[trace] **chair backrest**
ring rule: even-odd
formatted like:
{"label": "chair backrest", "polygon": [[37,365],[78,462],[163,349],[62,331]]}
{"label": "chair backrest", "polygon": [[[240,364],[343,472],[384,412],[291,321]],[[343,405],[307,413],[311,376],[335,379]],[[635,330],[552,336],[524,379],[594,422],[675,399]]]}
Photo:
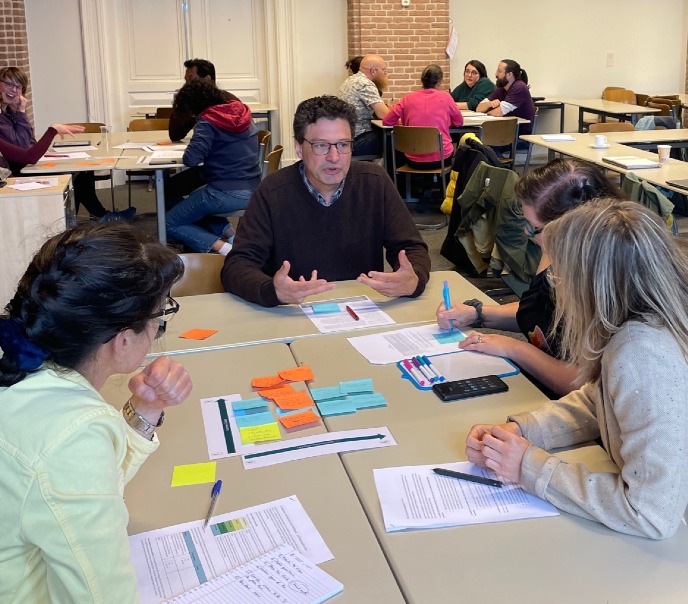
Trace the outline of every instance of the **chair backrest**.
{"label": "chair backrest", "polygon": [[103,123],[98,123],[95,122],[91,123],[70,123],[66,125],[84,126],[84,133],[96,133],[101,134],[101,127],[106,125]]}
{"label": "chair backrest", "polygon": [[184,274],[181,280],[174,284],[171,291],[171,296],[186,296],[225,292],[219,276],[224,264],[225,256],[219,254],[201,253],[179,254],[185,268]]}
{"label": "chair backrest", "polygon": [[660,102],[656,102],[648,101],[647,104],[648,107],[658,109],[661,111],[653,115],[666,116],[671,116],[673,113],[671,105]]}
{"label": "chair backrest", "polygon": [[646,106],[647,101],[651,98],[651,95],[644,94],[640,93],[636,93],[636,104],[640,105],[641,106]]}
{"label": "chair backrest", "polygon": [[589,125],[589,133],[612,132],[631,131],[635,130],[633,124],[626,122],[609,122],[605,123],[599,122],[601,123],[593,123]]}
{"label": "chair backrest", "polygon": [[267,155],[267,157],[263,163],[263,170],[262,177],[264,178],[268,175],[278,170],[280,163],[283,150],[283,145],[276,145],[272,151]]}
{"label": "chair backrest", "polygon": [[603,89],[601,97],[602,99],[609,100],[606,95],[609,91],[616,90],[622,90],[626,88],[622,87],[612,86],[608,86]]}
{"label": "chair backrest", "polygon": [[513,117],[501,119],[487,120],[481,125],[483,133],[481,140],[484,145],[495,146],[514,145],[517,139],[518,125],[518,118]]}
{"label": "chair backrest", "polygon": [[635,93],[631,90],[623,89],[614,89],[609,91],[605,94],[604,99],[606,100],[629,104],[636,104],[636,97]]}
{"label": "chair backrest", "polygon": [[259,162],[261,166],[265,160],[270,148],[270,144],[271,132],[266,130],[258,130],[257,137],[259,145]]}
{"label": "chair backrest", "polygon": [[649,102],[660,103],[670,106],[671,110],[671,115],[676,118],[680,120],[682,106],[681,101],[677,98],[673,98],[674,95],[665,97],[661,97],[657,96],[651,97],[646,102],[649,107]]}
{"label": "chair backrest", "polygon": [[156,110],[155,118],[164,119],[169,119],[171,116],[173,111],[172,107],[158,107]]}
{"label": "chair backrest", "polygon": [[437,127],[403,126],[398,125],[393,127],[392,136],[393,148],[406,154],[419,155],[440,152],[442,148],[441,135]]}
{"label": "chair backrest", "polygon": [[169,124],[169,119],[157,118],[151,119],[135,119],[129,122],[128,131],[153,131],[168,130]]}

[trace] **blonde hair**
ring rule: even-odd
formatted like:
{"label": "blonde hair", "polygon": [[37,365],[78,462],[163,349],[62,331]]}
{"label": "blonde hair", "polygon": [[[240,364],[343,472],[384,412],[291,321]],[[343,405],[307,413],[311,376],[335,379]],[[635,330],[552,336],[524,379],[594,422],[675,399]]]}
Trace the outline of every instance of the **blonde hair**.
{"label": "blonde hair", "polygon": [[626,321],[635,320],[667,328],[677,341],[684,355],[688,359],[688,258],[685,252],[659,218],[637,202],[602,199],[595,200],[571,210],[560,218],[548,224],[543,231],[543,246],[551,259],[551,277],[556,306],[552,330],[561,329],[563,357],[579,366],[581,382],[598,381],[601,371],[601,359],[605,346]]}

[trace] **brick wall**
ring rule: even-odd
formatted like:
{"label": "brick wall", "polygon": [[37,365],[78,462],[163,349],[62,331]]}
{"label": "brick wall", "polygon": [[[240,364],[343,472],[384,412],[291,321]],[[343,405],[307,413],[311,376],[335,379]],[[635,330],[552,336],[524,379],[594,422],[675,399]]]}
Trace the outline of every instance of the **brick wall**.
{"label": "brick wall", "polygon": [[412,0],[409,8],[402,8],[400,0],[389,1],[381,0],[347,0],[348,26],[348,45],[349,57],[373,53],[381,55],[387,62],[389,76],[389,89],[384,95],[385,99],[398,99],[421,86],[419,77],[424,67],[432,63],[440,64],[444,72],[444,89],[448,88],[450,80],[449,61],[445,53],[449,30],[449,0],[424,1]]}
{"label": "brick wall", "polygon": [[[28,41],[25,15],[24,0],[0,0],[0,66],[17,66],[27,73],[30,80]],[[33,120],[31,105],[31,90],[30,82],[26,95],[29,100],[27,107],[27,115],[32,122]]]}

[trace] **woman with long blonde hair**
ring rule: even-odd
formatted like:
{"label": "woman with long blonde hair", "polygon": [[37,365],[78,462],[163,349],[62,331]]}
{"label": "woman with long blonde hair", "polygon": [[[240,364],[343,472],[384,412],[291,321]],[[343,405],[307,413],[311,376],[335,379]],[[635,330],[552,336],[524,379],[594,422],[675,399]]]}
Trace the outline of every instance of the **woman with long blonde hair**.
{"label": "woman with long blonde hair", "polygon": [[[564,356],[579,367],[582,388],[533,412],[514,415],[503,425],[475,425],[466,439],[467,459],[519,484],[565,511],[597,521],[619,532],[657,539],[669,537],[676,532],[688,502],[688,257],[657,216],[636,202],[598,200],[572,210],[543,229],[543,245],[551,260],[550,276],[554,289],[556,306],[554,328],[561,329]],[[591,472],[583,464],[566,463],[546,451],[579,444],[598,438],[620,472]]]}

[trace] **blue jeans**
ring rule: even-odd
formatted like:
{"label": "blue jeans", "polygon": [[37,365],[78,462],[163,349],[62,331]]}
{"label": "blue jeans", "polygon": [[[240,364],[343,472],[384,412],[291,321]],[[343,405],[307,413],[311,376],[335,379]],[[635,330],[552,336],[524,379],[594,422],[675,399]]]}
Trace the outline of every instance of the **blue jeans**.
{"label": "blue jeans", "polygon": [[168,213],[166,219],[167,231],[170,236],[197,252],[209,252],[216,241],[220,238],[221,230],[217,228],[208,229],[197,223],[202,222],[204,218],[217,214],[226,214],[246,208],[253,192],[253,189],[241,190],[221,190],[208,185],[193,192],[188,198],[177,205]]}

